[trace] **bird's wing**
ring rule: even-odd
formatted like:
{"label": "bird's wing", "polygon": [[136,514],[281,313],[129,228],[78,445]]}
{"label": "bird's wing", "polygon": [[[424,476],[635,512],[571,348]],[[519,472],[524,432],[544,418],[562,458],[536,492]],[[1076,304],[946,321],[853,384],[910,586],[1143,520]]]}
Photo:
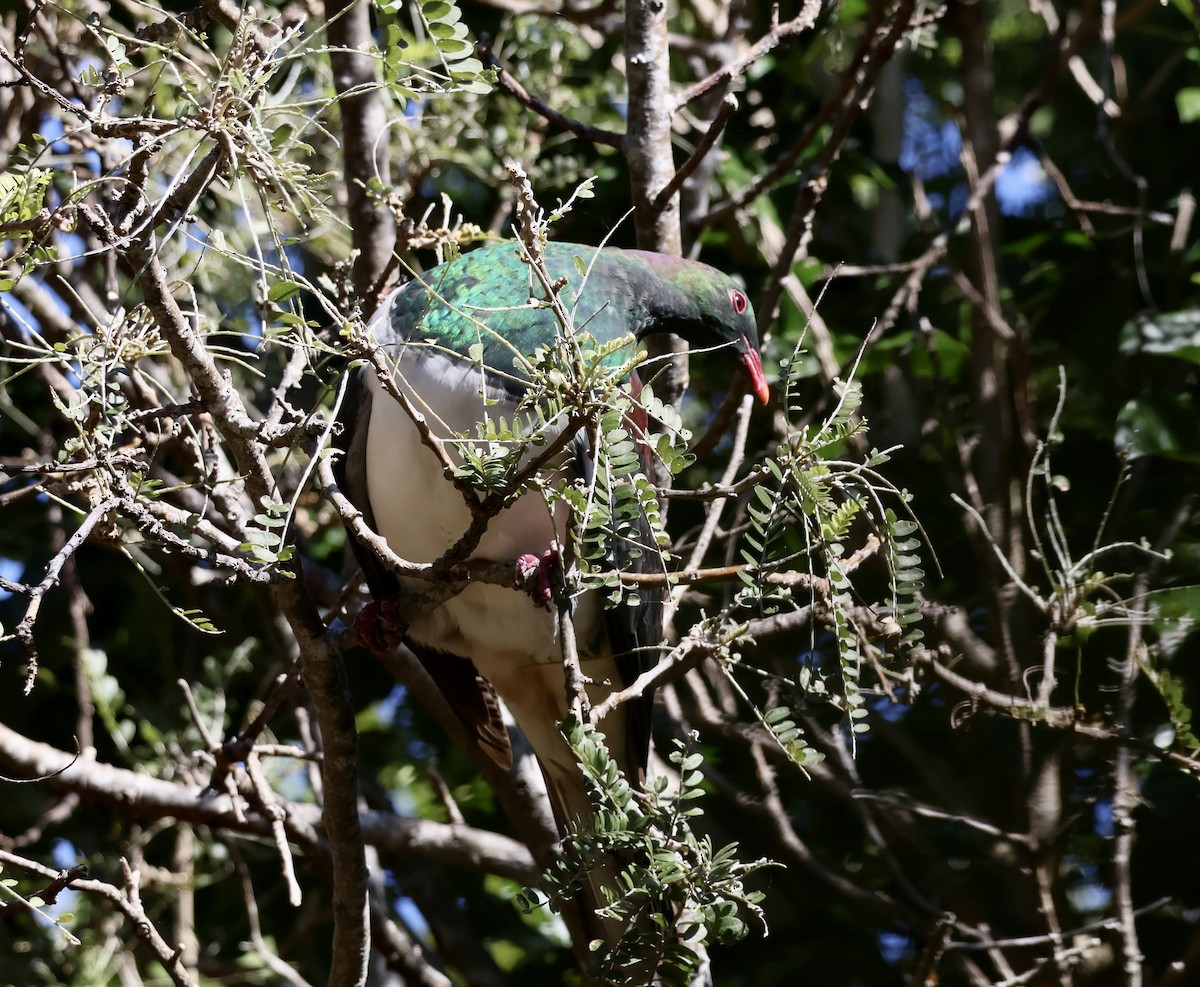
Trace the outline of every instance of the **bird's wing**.
{"label": "bird's wing", "polygon": [[[662,636],[664,594],[661,588],[651,587],[637,590],[638,606],[621,605],[604,608],[603,621],[616,671],[618,690],[633,684],[641,674],[656,664]],[[645,694],[624,704],[624,736],[620,738],[620,747],[613,744],[617,739],[609,733],[610,750],[634,785],[644,780],[649,754],[653,690],[647,690]],[[643,512],[639,511],[630,530],[612,539],[608,560],[614,570],[635,573],[662,572],[660,556],[655,548],[651,524]],[[582,432],[572,444],[577,474],[590,486],[594,476],[594,453]],[[649,470],[647,450],[642,450],[643,468]],[[635,394],[641,384],[634,384]]]}
{"label": "bird's wing", "polygon": [[434,650],[409,641],[408,646],[418,658],[475,744],[496,763],[506,770],[513,766],[513,752],[496,691],[489,681],[481,675],[469,659]]}
{"label": "bird's wing", "polygon": [[[467,658],[436,652],[409,642],[409,646],[446,699],[449,706],[480,750],[505,769],[512,766],[512,751],[506,727],[495,690]],[[338,418],[335,442],[342,454],[335,459],[334,477],[345,496],[361,511],[368,526],[377,530],[368,490],[366,445],[373,397],[365,376],[371,372],[368,366],[352,370]],[[351,546],[365,576],[373,598],[384,601],[400,592],[401,586],[396,576],[383,565],[372,550],[351,535]]]}
{"label": "bird's wing", "polygon": [[[638,590],[639,606],[633,607],[624,605],[606,608],[604,617],[622,689],[632,685],[640,675],[656,664],[662,635],[663,599],[661,589]],[[629,777],[630,783],[636,785],[644,780],[648,762],[653,701],[653,692],[649,689],[642,696],[626,703],[625,757],[621,759],[628,768],[639,773],[639,777]],[[620,559],[622,551],[618,550],[617,567],[626,572],[652,572],[656,554],[644,550],[635,558]],[[640,543],[647,544],[650,535],[649,526],[644,519],[637,536]]]}

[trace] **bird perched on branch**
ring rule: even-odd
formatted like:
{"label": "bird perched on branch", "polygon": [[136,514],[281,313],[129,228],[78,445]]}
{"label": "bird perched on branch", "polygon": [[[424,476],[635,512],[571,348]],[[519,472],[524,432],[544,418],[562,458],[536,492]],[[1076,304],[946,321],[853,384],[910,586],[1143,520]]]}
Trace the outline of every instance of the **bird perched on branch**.
{"label": "bird perched on branch", "polygon": [[[394,395],[370,363],[354,370],[341,411],[339,482],[343,491],[394,554],[410,562],[433,563],[457,545],[459,555],[501,562],[522,561],[539,569],[537,602],[527,593],[495,583],[471,582],[438,605],[411,618],[401,632],[476,743],[501,766],[511,765],[512,753],[497,697],[502,698],[540,761],[559,830],[591,812],[579,768],[557,727],[569,711],[559,619],[545,603],[559,548],[569,538],[565,505],[550,506],[539,492],[489,499],[447,476],[461,462],[481,420],[542,428],[541,444],[528,443],[511,469],[518,472],[551,445],[560,451],[544,465],[562,478],[592,482],[597,431],[567,414],[537,416],[526,401],[548,348],[576,332],[612,367],[631,361],[636,341],[655,333],[677,333],[695,346],[720,347],[743,369],[752,392],[765,403],[768,393],[760,362],[755,321],[747,297],[730,277],[704,264],[653,253],[550,242],[533,263],[518,242],[481,246],[410,281],[388,297],[367,329],[391,373]],[[629,684],[654,661],[661,638],[662,589],[642,591],[640,605],[605,609],[597,592],[577,595],[570,611],[578,659],[593,704]],[[615,760],[634,784],[643,776],[649,751],[649,695],[616,707],[599,725]],[[369,547],[353,542],[376,602],[430,587],[428,582],[395,576]],[[609,557],[617,568],[646,569],[657,553],[615,547]],[[381,647],[377,611],[358,622],[366,644]],[[640,385],[634,373],[627,385],[636,393]]]}

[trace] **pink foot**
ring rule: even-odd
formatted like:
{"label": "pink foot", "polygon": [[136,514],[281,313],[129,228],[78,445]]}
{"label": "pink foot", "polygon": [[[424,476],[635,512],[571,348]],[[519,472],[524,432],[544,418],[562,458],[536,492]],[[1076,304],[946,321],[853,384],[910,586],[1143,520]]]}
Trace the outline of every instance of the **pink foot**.
{"label": "pink foot", "polygon": [[[559,577],[561,560],[558,542],[554,541],[546,552],[539,555],[527,553],[517,559],[521,587],[526,588],[537,607],[550,611],[554,600],[556,583],[560,581]],[[536,582],[531,586],[530,581],[536,569],[537,576]]]}
{"label": "pink foot", "polygon": [[398,617],[397,609],[393,600],[389,598],[366,604],[360,611],[354,622],[354,629],[361,644],[375,654],[383,654],[397,647],[403,639],[404,628]]}

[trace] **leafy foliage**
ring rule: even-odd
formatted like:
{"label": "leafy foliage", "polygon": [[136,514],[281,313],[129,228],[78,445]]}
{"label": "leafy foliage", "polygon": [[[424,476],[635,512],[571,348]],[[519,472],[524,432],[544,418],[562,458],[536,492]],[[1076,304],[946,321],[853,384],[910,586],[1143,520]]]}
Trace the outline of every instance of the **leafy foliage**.
{"label": "leafy foliage", "polygon": [[[383,0],[377,4],[380,12],[393,18],[387,29],[387,43],[384,61],[385,75],[394,90],[407,98],[418,99],[425,93],[449,94],[458,92],[485,95],[491,91],[482,63],[477,58],[459,7],[450,0],[424,0],[418,4],[405,0]],[[401,28],[397,21],[411,12],[424,37],[421,41]],[[426,48],[431,49],[438,66],[434,71],[412,74],[412,68],[425,62]]]}
{"label": "leafy foliage", "polygon": [[[562,730],[579,762],[595,813],[594,821],[582,825],[564,841],[563,854],[543,877],[543,885],[560,907],[569,902],[589,876],[616,868],[604,890],[610,901],[600,914],[622,922],[629,930],[616,947],[593,943],[595,959],[589,975],[597,985],[642,984],[648,970],[655,970],[664,984],[687,985],[702,965],[702,946],[739,941],[749,933],[746,917],[766,931],[760,893],[745,889],[744,879],[771,864],[765,860],[744,863],[738,860],[736,843],[715,849],[710,836],[695,834],[689,820],[702,814],[703,757],[696,749],[699,737],[693,733],[686,742],[677,740],[669,759],[679,771],[677,788],[666,775],[657,777],[640,792],[635,792],[608,753],[603,736],[590,725],[567,721]],[[527,908],[537,907],[536,899],[525,898]]]}
{"label": "leafy foliage", "polygon": [[[853,442],[860,445],[867,433],[867,422],[858,414],[862,399],[861,385],[852,381],[834,385],[838,403],[817,429],[803,426],[790,430],[773,457],[764,460],[765,474],[752,490],[756,502],[746,509],[752,525],[745,538],[751,550],[741,550],[748,567],[742,574],[741,605],[774,611],[799,605],[790,586],[769,586],[763,577],[778,563],[793,561],[798,553],[809,564],[809,571],[822,573],[828,581],[828,617],[838,662],[840,695],[833,700],[846,711],[853,735],[868,730],[861,681],[870,632],[861,616],[853,580],[854,563],[846,555],[857,522],[864,523],[883,547],[890,593],[884,604],[892,620],[907,629],[899,645],[909,653],[921,642],[919,593],[923,587],[919,539],[911,537],[919,529],[915,521],[902,521],[881,499],[886,495],[906,504],[908,498],[876,470],[888,461],[887,454],[872,450],[861,465],[841,458],[841,450]],[[795,396],[798,378],[789,373],[785,378],[788,410],[797,417],[803,413]],[[776,709],[774,721],[787,725],[780,742],[787,748],[794,742],[794,724]],[[880,614],[868,612],[868,619],[874,623]],[[780,364],[785,374],[795,362]],[[883,648],[891,649],[891,640],[883,640]]]}
{"label": "leafy foliage", "polygon": [[[0,278],[0,291],[11,291],[20,277],[35,269],[40,264],[54,259],[53,249],[45,246],[50,225],[49,214],[46,204],[54,174],[50,169],[25,165],[15,171],[0,175],[0,243],[4,248],[4,274]],[[22,145],[19,149],[23,154],[32,156],[30,149]]]}

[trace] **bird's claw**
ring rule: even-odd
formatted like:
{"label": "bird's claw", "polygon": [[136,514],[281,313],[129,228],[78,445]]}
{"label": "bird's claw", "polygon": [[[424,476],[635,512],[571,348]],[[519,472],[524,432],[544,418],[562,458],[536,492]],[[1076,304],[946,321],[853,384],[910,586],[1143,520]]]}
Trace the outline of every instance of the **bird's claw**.
{"label": "bird's claw", "polygon": [[[527,553],[516,559],[519,575],[519,588],[525,588],[537,606],[546,610],[551,610],[555,595],[556,586],[561,584],[561,553],[557,541],[552,541],[547,551],[539,555]],[[536,580],[532,579],[536,571]]]}
{"label": "bird's claw", "polygon": [[376,655],[383,654],[394,649],[402,642],[404,634],[403,622],[400,617],[397,601],[393,598],[386,598],[382,600],[373,600],[363,607],[354,621],[354,629],[360,643]]}

